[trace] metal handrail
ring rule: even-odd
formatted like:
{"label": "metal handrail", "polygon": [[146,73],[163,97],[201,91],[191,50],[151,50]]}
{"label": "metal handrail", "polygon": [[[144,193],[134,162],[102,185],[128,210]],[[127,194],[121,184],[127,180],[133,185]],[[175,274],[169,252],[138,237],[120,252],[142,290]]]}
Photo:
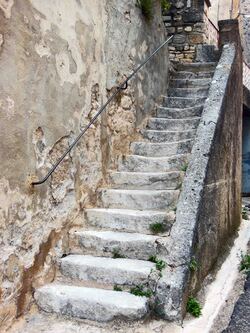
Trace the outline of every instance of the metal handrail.
{"label": "metal handrail", "polygon": [[119,85],[116,89],[116,90],[109,98],[106,102],[99,110],[91,120],[89,123],[80,133],[69,147],[47,173],[41,180],[32,182],[31,185],[36,186],[36,185],[40,185],[47,181],[48,177],[49,178],[59,165],[70,152],[73,148],[78,142],[85,133],[95,121],[99,116],[106,108],[109,103],[113,100],[120,91],[126,89],[128,85],[128,81],[150,60],[153,56],[173,38],[173,36],[172,36],[165,41],[144,61]]}

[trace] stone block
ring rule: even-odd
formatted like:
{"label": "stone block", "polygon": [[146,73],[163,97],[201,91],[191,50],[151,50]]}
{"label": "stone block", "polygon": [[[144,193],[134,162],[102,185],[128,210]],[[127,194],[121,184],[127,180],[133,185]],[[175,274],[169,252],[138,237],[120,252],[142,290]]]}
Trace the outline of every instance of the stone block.
{"label": "stone block", "polygon": [[189,42],[192,44],[200,44],[204,43],[204,35],[199,33],[192,33],[194,34],[190,34],[188,37]]}
{"label": "stone block", "polygon": [[193,30],[192,26],[187,26],[183,29],[187,32],[191,32]]}

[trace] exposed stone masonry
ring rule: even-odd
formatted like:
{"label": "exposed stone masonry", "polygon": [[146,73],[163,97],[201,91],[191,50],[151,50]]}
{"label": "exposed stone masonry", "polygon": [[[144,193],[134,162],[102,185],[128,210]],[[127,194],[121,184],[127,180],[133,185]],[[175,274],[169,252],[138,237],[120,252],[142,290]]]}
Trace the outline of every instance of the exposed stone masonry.
{"label": "exposed stone masonry", "polygon": [[169,47],[170,55],[170,59],[172,60],[184,62],[192,62],[195,57],[196,51],[196,46],[205,43],[205,34],[204,36],[205,25],[203,16],[204,8],[204,1],[201,1],[201,3],[191,7],[190,1],[182,0],[175,1],[171,0],[171,9],[167,12],[163,12],[163,18],[165,26],[167,30],[170,35],[174,35],[172,42]]}

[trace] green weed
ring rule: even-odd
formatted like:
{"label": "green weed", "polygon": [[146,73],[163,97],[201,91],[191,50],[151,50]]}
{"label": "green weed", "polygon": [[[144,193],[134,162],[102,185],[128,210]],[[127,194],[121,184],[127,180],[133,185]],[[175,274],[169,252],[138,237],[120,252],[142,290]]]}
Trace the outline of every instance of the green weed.
{"label": "green weed", "polygon": [[248,213],[246,208],[244,208],[246,207],[242,208],[242,219],[247,220],[248,220]]}
{"label": "green weed", "polygon": [[162,233],[166,231],[166,228],[164,224],[162,223],[152,223],[154,224],[150,224],[150,228],[151,232],[155,234]]}
{"label": "green weed", "polygon": [[240,271],[245,271],[243,272],[249,273],[250,271],[250,255],[246,254],[247,255],[242,255],[242,259],[240,265]]}
{"label": "green weed", "polygon": [[202,314],[201,310],[202,310],[201,306],[197,300],[198,299],[192,298],[194,297],[189,297],[187,304],[187,312],[194,316],[194,317],[198,317]]}
{"label": "green weed", "polygon": [[156,269],[161,272],[166,266],[166,262],[160,259],[159,259],[154,255],[155,256],[150,256],[148,260],[156,264]]}
{"label": "green weed", "polygon": [[139,286],[136,286],[130,289],[130,293],[136,296],[147,297],[149,298],[150,297],[153,295],[152,291],[149,289],[144,289],[146,288],[142,285],[137,285]]}
{"label": "green weed", "polygon": [[194,272],[197,271],[198,265],[197,260],[196,262],[195,258],[192,258],[189,264],[189,267],[190,271]]}

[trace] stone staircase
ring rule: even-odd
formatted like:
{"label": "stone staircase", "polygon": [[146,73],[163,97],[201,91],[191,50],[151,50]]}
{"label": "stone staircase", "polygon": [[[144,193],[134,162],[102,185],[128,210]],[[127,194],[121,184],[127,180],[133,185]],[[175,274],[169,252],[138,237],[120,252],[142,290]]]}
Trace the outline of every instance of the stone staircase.
{"label": "stone staircase", "polygon": [[110,187],[100,189],[98,193],[99,200],[97,208],[85,210],[88,229],[80,230],[71,233],[71,254],[64,257],[59,260],[57,277],[55,281],[36,290],[34,297],[41,310],[74,317],[100,321],[107,321],[117,318],[133,320],[142,318],[153,309],[155,289],[162,270],[166,264],[159,249],[167,243],[170,229],[175,220],[175,211],[183,179],[196,132],[215,66],[215,63],[176,64],[176,70],[172,75],[167,97],[163,97],[162,106],[158,107],[156,115],[149,120],[147,128],[142,131],[144,141],[131,143],[131,154],[124,157],[116,171],[110,171]]}

